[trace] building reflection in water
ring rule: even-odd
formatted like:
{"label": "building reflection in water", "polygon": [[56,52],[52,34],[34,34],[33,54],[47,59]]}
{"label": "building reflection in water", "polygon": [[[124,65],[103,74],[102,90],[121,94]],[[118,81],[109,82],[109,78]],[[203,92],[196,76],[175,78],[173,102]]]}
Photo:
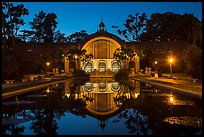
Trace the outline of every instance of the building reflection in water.
{"label": "building reflection in water", "polygon": [[[119,113],[120,111],[119,109],[122,104],[121,98],[129,99],[133,99],[137,98],[140,93],[140,82],[138,81],[132,80],[130,84],[134,88],[129,88],[128,86],[123,84],[121,85],[117,82],[112,79],[91,79],[90,81],[81,86],[78,86],[74,92],[74,95],[75,99],[81,99],[85,101],[86,101],[86,108],[88,111],[90,116],[95,117],[99,122],[100,127],[103,129],[105,126],[106,120],[111,117]],[[69,98],[71,93],[73,96],[73,91],[70,91],[69,85],[73,85],[70,81],[66,81],[65,84],[65,95]]]}

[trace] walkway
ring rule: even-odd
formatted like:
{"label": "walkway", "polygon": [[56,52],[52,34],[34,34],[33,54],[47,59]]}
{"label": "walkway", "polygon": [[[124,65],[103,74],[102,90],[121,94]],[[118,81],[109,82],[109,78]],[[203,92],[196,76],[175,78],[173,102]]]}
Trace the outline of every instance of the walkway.
{"label": "walkway", "polygon": [[55,77],[48,80],[39,80],[24,82],[15,82],[11,84],[2,84],[2,99],[12,96],[22,93],[32,90],[36,89],[41,88],[50,84],[56,83],[57,82],[62,81],[68,78],[72,78],[70,77],[64,76],[66,77]]}
{"label": "walkway", "polygon": [[185,80],[177,80],[165,78],[159,77],[161,78],[147,77],[139,77],[138,79],[136,75],[136,78],[133,78],[142,82],[144,82],[157,86],[168,89],[176,91],[180,93],[188,94],[189,95],[193,97],[195,97],[199,99],[202,99],[202,82],[192,82]]}

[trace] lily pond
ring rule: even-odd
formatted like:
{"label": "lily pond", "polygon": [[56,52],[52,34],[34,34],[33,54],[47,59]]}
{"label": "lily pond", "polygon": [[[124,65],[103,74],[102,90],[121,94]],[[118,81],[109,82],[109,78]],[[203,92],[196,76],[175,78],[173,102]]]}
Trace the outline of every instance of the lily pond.
{"label": "lily pond", "polygon": [[14,97],[10,97],[2,100],[2,134],[5,135],[197,135],[195,134],[202,135],[202,100],[195,99],[184,95],[178,94],[174,91],[170,91],[152,86],[135,80],[131,80],[127,82],[119,83],[110,78],[97,79],[93,78],[88,81],[82,80],[70,79],[60,83],[50,85],[50,86],[37,90],[18,95]]}

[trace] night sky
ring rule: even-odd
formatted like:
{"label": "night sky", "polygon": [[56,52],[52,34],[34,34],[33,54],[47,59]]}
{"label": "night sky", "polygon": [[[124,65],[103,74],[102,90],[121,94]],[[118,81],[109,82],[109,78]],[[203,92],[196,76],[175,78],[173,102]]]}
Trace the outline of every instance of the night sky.
{"label": "night sky", "polygon": [[97,31],[97,27],[102,18],[106,26],[107,31],[114,34],[118,35],[116,30],[111,28],[112,24],[120,27],[124,24],[126,19],[127,19],[128,15],[132,14],[133,15],[138,12],[142,14],[143,12],[147,14],[148,18],[150,17],[152,13],[159,13],[172,12],[180,14],[188,13],[193,14],[200,20],[202,20],[202,2],[14,2],[13,1],[14,5],[20,4],[24,4],[25,8],[29,9],[29,15],[24,17],[26,24],[19,29],[30,29],[30,25],[27,23],[33,20],[34,14],[37,14],[41,10],[47,13],[52,12],[57,13],[57,23],[58,21],[57,29],[66,34],[66,36],[81,30],[86,30],[89,35]]}

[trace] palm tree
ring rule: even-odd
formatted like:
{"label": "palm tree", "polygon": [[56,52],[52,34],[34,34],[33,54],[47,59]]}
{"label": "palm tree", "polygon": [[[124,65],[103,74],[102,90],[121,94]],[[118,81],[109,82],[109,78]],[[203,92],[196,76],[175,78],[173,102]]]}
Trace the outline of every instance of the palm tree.
{"label": "palm tree", "polygon": [[79,70],[80,69],[80,65],[81,61],[82,61],[86,58],[85,54],[86,56],[86,50],[82,49],[84,50],[75,49],[71,49],[68,53],[68,56],[70,61],[74,61],[76,66],[76,70]]}
{"label": "palm tree", "polygon": [[129,62],[132,61],[135,56],[136,54],[137,56],[136,52],[131,49],[127,48],[119,48],[115,50],[114,54],[114,58],[119,62],[122,64],[123,64],[123,68],[126,69],[128,69]]}

